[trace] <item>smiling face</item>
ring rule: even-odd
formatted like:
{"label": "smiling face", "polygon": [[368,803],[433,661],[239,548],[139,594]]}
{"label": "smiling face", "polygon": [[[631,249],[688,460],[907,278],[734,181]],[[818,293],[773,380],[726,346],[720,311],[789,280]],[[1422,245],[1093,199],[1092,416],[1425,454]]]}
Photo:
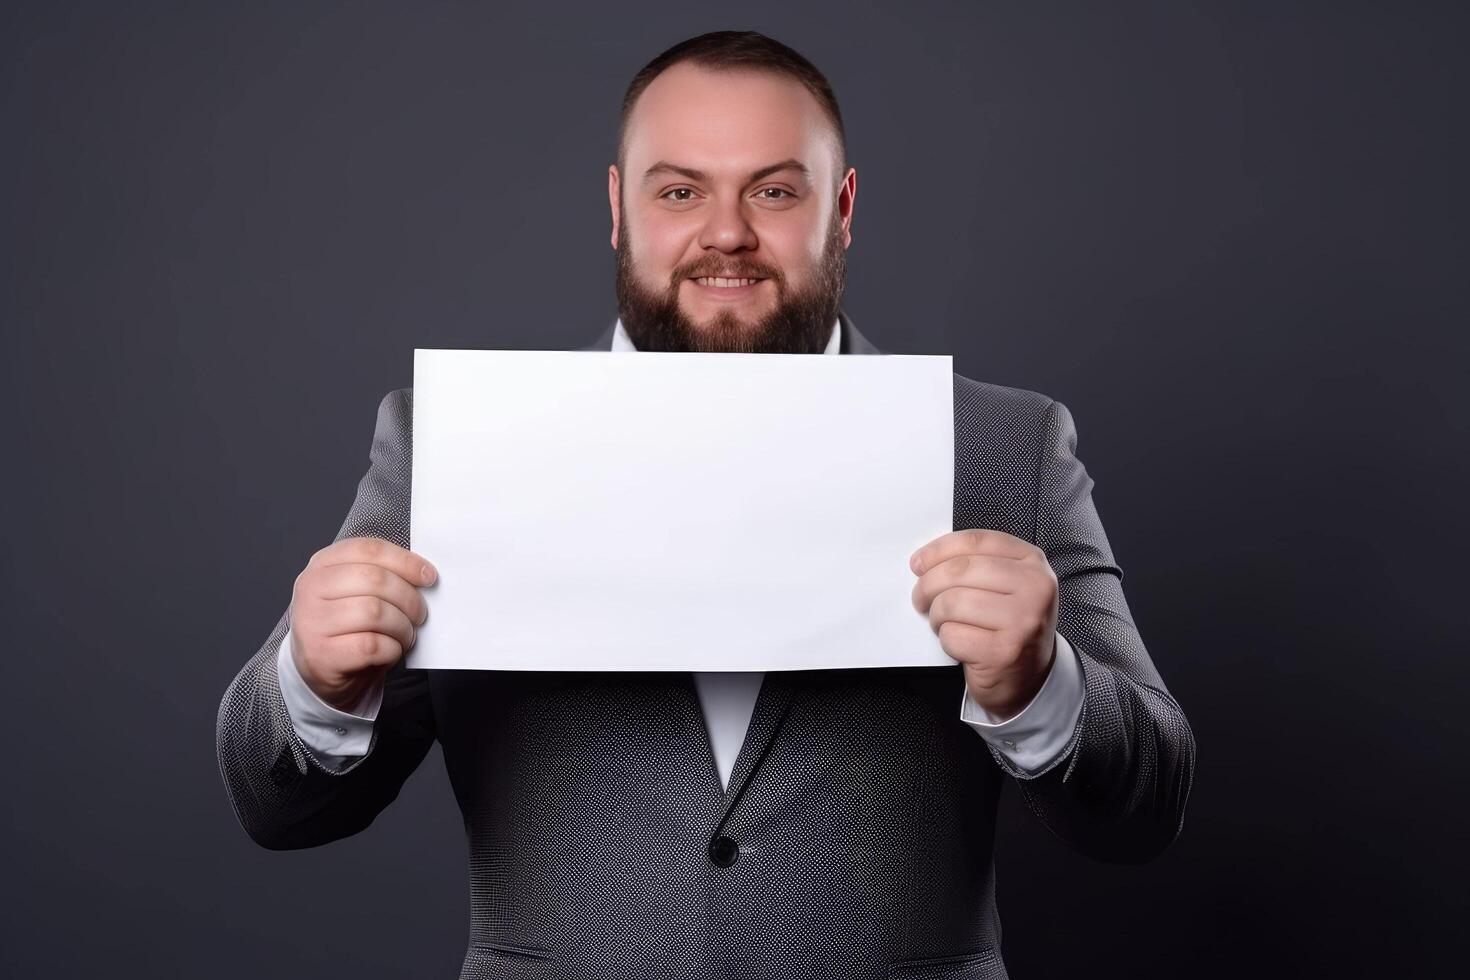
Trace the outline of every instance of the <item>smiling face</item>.
{"label": "smiling face", "polygon": [[622,165],[608,168],[613,247],[617,250],[617,298],[624,327],[638,349],[821,353],[829,338],[843,290],[856,178],[853,168],[839,174],[837,134],[816,100],[799,81],[776,73],[736,69],[711,70],[681,61],[657,76],[642,93],[628,120]]}

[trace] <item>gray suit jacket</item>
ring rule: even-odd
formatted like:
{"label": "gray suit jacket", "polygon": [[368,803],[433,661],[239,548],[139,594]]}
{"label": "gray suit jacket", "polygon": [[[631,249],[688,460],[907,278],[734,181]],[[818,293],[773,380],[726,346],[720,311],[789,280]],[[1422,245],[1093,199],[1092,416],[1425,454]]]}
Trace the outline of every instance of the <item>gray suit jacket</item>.
{"label": "gray suit jacket", "polygon": [[[361,831],[390,803],[437,738],[469,835],[472,920],[461,978],[755,977],[808,978],[1005,978],[992,855],[996,806],[1005,775],[1015,778],[1029,810],[1067,844],[1101,861],[1143,862],[1166,848],[1180,831],[1196,759],[1192,730],[1144,648],[1125,601],[1121,578],[1090,495],[1093,482],[1075,455],[1074,422],[1064,404],[1034,392],[954,376],[954,528],[992,527],[1031,541],[1046,551],[1060,586],[1058,629],[1077,650],[1084,672],[1085,702],[1067,751],[1033,775],[1017,770],[956,716],[961,666],[768,672],[727,787],[722,789],[691,673],[390,670],[371,748],[362,759],[335,773],[319,765],[294,732],[278,687],[274,656],[289,623],[286,614],[227,689],[217,717],[218,763],[239,819],[252,839],[273,850],[315,846]],[[372,535],[409,547],[412,390],[399,388],[383,398],[367,471],[338,537]],[[843,313],[841,353],[879,354]],[[588,349],[609,349],[612,328]]]}

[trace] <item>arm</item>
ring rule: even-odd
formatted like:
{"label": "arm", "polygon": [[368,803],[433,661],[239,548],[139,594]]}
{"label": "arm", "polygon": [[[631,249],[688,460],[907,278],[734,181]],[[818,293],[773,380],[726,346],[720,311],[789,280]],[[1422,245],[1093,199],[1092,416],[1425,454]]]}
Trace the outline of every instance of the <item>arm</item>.
{"label": "arm", "polygon": [[1068,641],[1058,631],[1054,658],[1045,680],[1035,696],[1021,711],[1009,718],[999,718],[974,699],[967,683],[963,683],[960,717],[998,752],[1010,760],[1016,769],[1034,773],[1058,758],[1068,747],[1082,707],[1084,694],[1080,663]]}
{"label": "arm", "polygon": [[1058,633],[1066,635],[1081,667],[1084,696],[1079,718],[1064,751],[1037,772],[1024,772],[991,745],[990,750],[1000,768],[1017,779],[1026,806],[1055,834],[1092,858],[1119,863],[1140,863],[1159,855],[1180,832],[1195,767],[1195,740],[1181,707],[1167,690],[1139,636],[1121,588],[1122,571],[1115,562],[1091,495],[1093,481],[1075,455],[1077,432],[1066,405],[1053,401],[1046,410],[1037,468],[1037,509],[1033,542],[1044,551],[1058,578]]}
{"label": "arm", "polygon": [[[397,796],[402,784],[430,749],[435,732],[426,671],[404,669],[401,659],[385,673],[380,707],[366,754],[337,770],[324,767],[295,729],[280,686],[277,658],[289,626],[289,607],[264,643],[228,686],[217,715],[216,744],[219,768],[239,820],[254,841],[273,850],[308,847],[345,837],[364,829]],[[411,390],[391,391],[380,404],[368,471],[359,483],[356,498],[336,538],[375,535],[407,548],[411,478]]]}

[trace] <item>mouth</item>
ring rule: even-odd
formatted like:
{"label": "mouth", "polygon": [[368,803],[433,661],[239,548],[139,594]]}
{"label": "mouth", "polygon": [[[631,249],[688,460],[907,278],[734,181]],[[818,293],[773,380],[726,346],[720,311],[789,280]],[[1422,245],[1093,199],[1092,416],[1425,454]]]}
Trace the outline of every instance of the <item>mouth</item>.
{"label": "mouth", "polygon": [[746,277],[739,278],[713,277],[704,276],[700,277],[692,277],[687,281],[695,286],[698,294],[715,299],[737,299],[753,294],[766,279]]}
{"label": "mouth", "polygon": [[691,281],[703,286],[718,288],[739,288],[755,284],[765,280],[760,278],[691,277]]}

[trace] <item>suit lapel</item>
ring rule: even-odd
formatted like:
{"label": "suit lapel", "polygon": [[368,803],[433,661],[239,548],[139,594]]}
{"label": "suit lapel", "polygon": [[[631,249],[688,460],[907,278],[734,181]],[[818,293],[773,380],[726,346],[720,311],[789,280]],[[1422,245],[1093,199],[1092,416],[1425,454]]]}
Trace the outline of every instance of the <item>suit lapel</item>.
{"label": "suit lapel", "polygon": [[[671,677],[691,707],[684,715],[691,720],[688,736],[703,745],[705,768],[709,776],[711,799],[719,797],[710,832],[715,833],[723,825],[770,749],[797,689],[802,672],[784,671],[765,672],[743,743],[735,761],[726,787],[721,793],[718,770],[692,672],[685,671]],[[859,332],[848,315],[839,309],[838,315],[841,332],[839,354],[872,355],[884,353]],[[580,350],[610,350],[616,323],[605,329],[599,338]]]}
{"label": "suit lapel", "polygon": [[[722,796],[710,833],[715,833],[722,826],[769,750],[789,707],[798,683],[797,671],[769,671],[764,673],[761,686],[741,748],[734,763],[728,782]],[[697,702],[697,693],[691,672],[685,672],[686,686]],[[713,789],[719,793],[718,773],[715,769]],[[711,770],[715,768],[711,749]],[[707,723],[704,734],[708,745]]]}
{"label": "suit lapel", "polygon": [[843,311],[839,310],[839,317],[842,333],[839,350],[841,354],[877,355],[886,353],[874,345],[857,330],[850,317]]}

